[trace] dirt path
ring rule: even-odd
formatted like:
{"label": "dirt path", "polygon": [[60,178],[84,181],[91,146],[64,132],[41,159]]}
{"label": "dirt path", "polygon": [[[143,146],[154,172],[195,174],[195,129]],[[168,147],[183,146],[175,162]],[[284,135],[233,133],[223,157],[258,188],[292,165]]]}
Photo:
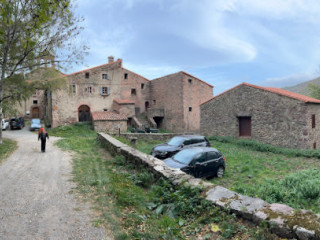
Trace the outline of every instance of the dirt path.
{"label": "dirt path", "polygon": [[47,149],[46,153],[41,153],[40,148],[40,142],[37,141],[37,134],[30,132],[26,126],[23,130],[8,131],[4,132],[4,137],[13,139],[18,141],[19,148],[0,167],[0,239],[10,240],[27,239],[33,240],[52,239],[62,240],[67,239],[109,239],[104,229],[93,227],[91,223],[89,205],[76,199],[75,195],[69,193],[75,185],[70,181],[72,168],[70,157],[52,144],[58,138],[51,137],[47,144]]}

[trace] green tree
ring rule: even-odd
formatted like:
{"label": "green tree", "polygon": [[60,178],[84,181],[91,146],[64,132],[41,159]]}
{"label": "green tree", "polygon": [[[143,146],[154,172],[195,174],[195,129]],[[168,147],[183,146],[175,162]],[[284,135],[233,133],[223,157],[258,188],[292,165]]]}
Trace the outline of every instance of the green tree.
{"label": "green tree", "polygon": [[[38,66],[45,65],[46,61],[39,61],[39,59],[50,59],[51,64],[62,65],[65,63],[77,63],[82,60],[82,56],[86,49],[84,45],[77,42],[77,45],[73,44],[81,29],[79,26],[80,19],[74,16],[71,0],[0,0],[0,121],[2,117],[3,104],[10,102],[11,103],[27,98],[29,96],[36,84],[40,84],[41,81],[36,81],[31,83],[27,83],[24,77],[25,73],[30,71]],[[0,127],[0,145],[2,142],[2,133]],[[51,85],[47,83],[43,83],[43,87]],[[51,59],[52,54],[56,60]]]}
{"label": "green tree", "polygon": [[310,84],[312,83],[308,84],[308,86],[307,86],[310,93],[310,96],[317,99],[320,99],[320,86],[315,84]]}

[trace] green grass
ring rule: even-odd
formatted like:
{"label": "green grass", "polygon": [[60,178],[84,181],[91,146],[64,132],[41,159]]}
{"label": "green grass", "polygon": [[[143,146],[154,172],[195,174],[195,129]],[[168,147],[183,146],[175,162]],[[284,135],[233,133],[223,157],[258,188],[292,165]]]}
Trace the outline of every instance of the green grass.
{"label": "green grass", "polygon": [[[129,162],[122,156],[113,157],[96,141],[96,134],[89,125],[75,125],[75,126],[53,129],[49,134],[57,136],[61,136],[65,138],[58,141],[57,145],[64,150],[73,151],[73,168],[74,180],[77,184],[76,191],[89,201],[93,201],[97,216],[93,223],[94,226],[104,226],[111,229],[115,239],[197,239],[201,236],[205,239],[230,239],[234,237],[241,239],[279,239],[275,236],[270,234],[265,227],[256,227],[237,219],[234,215],[214,207],[202,197],[200,189],[178,188],[163,179],[157,179],[144,169]],[[216,233],[211,231],[212,224],[220,226],[220,231]],[[146,144],[140,144],[146,150]]]}
{"label": "green grass", "polygon": [[[219,179],[217,178],[209,179],[212,183],[223,186],[231,190],[247,195],[261,198],[271,203],[283,203],[288,205],[297,209],[301,208],[310,209],[320,214],[320,192],[319,187],[315,186],[320,182],[320,174],[313,174],[320,171],[320,160],[311,156],[317,156],[317,151],[307,150],[303,150],[285,149],[264,144],[249,140],[238,140],[227,137],[209,137],[210,141],[213,146],[223,153],[226,158],[226,171],[224,177]],[[159,142],[150,143],[140,140],[135,147],[139,150],[148,154],[153,146]],[[285,184],[288,179],[294,179],[298,182],[300,187]],[[120,141],[129,142],[120,138]]]}
{"label": "green grass", "polygon": [[0,164],[6,160],[17,148],[17,142],[10,139],[5,139],[4,137],[3,142],[0,146]]}

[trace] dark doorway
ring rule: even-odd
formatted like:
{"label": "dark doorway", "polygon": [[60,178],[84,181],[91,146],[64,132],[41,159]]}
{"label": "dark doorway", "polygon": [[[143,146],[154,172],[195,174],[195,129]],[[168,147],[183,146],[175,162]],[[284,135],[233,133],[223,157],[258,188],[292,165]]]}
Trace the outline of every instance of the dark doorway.
{"label": "dark doorway", "polygon": [[147,100],[145,103],[145,110],[146,112],[149,107],[149,102]]}
{"label": "dark doorway", "polygon": [[155,117],[153,118],[157,125],[158,130],[159,129],[163,129],[164,128],[163,125],[163,117]]}
{"label": "dark doorway", "polygon": [[39,112],[39,108],[38,107],[34,107],[32,110],[32,115],[31,113],[32,118],[39,118],[40,116]]}
{"label": "dark doorway", "polygon": [[91,121],[91,119],[90,108],[86,105],[81,105],[78,110],[78,111],[79,122],[86,122]]}
{"label": "dark doorway", "polygon": [[240,117],[238,118],[239,120],[239,136],[251,136],[251,117]]}

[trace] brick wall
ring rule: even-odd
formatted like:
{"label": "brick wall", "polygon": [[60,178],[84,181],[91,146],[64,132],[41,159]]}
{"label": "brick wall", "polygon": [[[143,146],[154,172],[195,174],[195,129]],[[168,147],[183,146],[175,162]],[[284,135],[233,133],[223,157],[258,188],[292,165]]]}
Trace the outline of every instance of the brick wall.
{"label": "brick wall", "polygon": [[320,125],[320,105],[315,105],[307,104],[301,101],[245,85],[241,85],[201,105],[201,133],[208,136],[209,135],[228,136],[239,137],[239,122],[238,117],[245,116],[251,116],[252,134],[251,138],[266,143],[283,147],[309,149],[313,147],[313,142],[319,142],[319,134],[311,126],[311,114],[316,114],[316,124],[319,129]]}

